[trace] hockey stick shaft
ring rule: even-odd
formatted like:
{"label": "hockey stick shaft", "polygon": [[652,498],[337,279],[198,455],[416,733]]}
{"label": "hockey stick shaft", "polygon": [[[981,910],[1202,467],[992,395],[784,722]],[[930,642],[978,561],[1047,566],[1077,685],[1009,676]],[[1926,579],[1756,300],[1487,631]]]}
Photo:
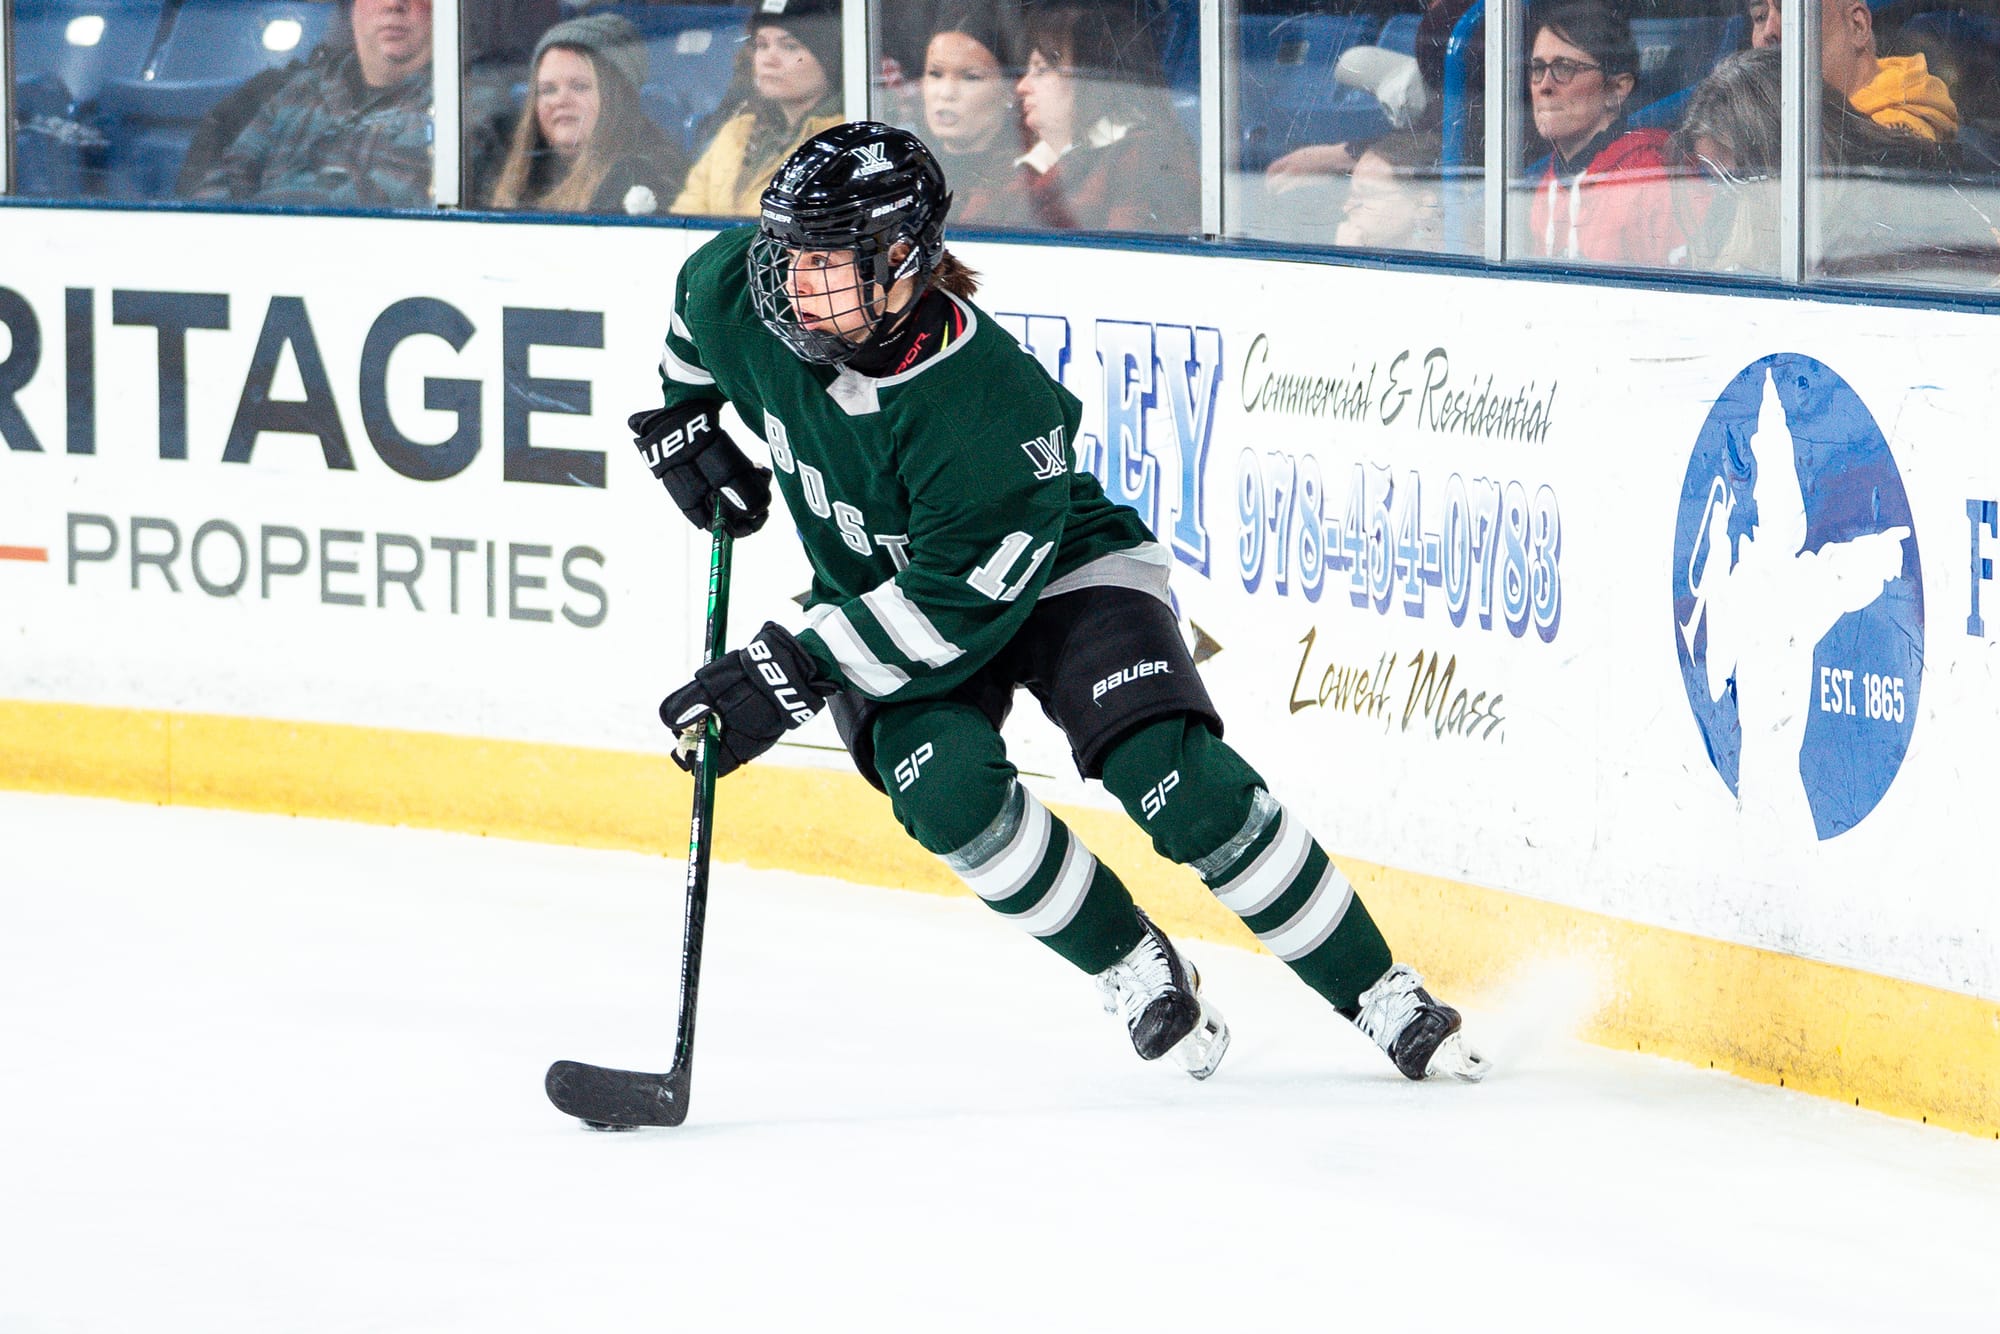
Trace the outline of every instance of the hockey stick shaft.
{"label": "hockey stick shaft", "polygon": [[[700,730],[693,770],[695,777],[686,877],[686,901],[678,1016],[673,1064],[665,1074],[634,1072],[569,1061],[556,1061],[545,1076],[546,1094],[559,1109],[598,1129],[624,1129],[642,1126],[678,1126],[685,1120],[688,1108],[711,849],[717,759],[714,746],[720,725],[712,717]],[[718,498],[711,528],[712,537],[705,639],[705,662],[719,658],[725,638],[732,547]]]}
{"label": "hockey stick shaft", "polygon": [[[716,766],[715,743],[719,723],[712,719],[702,729],[695,772],[686,875],[686,901],[678,1018],[673,1068],[677,1072],[691,1070],[712,843]],[[722,502],[718,497],[711,530],[712,540],[707,599],[704,662],[713,662],[722,655],[725,640],[732,557],[732,538],[723,525]]]}

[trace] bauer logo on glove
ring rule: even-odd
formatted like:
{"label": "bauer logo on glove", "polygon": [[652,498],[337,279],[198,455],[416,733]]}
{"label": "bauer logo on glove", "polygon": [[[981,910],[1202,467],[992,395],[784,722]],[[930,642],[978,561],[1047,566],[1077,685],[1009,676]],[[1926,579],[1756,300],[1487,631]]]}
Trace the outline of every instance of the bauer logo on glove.
{"label": "bauer logo on glove", "polygon": [[722,502],[723,527],[734,538],[746,537],[761,529],[770,512],[772,472],[753,463],[719,425],[716,415],[719,404],[697,400],[632,415],[627,421],[643,460],[691,523],[705,531],[710,525],[718,497]]}
{"label": "bauer logo on glove", "polygon": [[700,732],[712,716],[720,733],[713,741],[719,778],[769,750],[790,729],[811,720],[838,685],[824,675],[817,661],[786,629],[768,622],[750,643],[699,668],[694,679],[668,696],[659,707],[662,721],[679,735],[673,755],[679,766],[692,772]]}

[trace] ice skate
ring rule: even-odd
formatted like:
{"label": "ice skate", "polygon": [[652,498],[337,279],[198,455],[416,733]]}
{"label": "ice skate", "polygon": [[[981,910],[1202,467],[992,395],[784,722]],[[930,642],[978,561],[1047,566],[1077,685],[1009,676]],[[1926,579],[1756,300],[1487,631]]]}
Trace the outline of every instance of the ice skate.
{"label": "ice skate", "polygon": [[1438,1002],[1423,988],[1421,976],[1405,964],[1394,964],[1359,1000],[1359,1011],[1353,1022],[1383,1049],[1402,1074],[1415,1081],[1446,1073],[1466,1082],[1476,1082],[1486,1075],[1489,1065],[1460,1035],[1461,1015],[1454,1009]]}
{"label": "ice skate", "polygon": [[1123,1013],[1135,1051],[1145,1061],[1170,1056],[1195,1079],[1205,1079],[1217,1068],[1227,1048],[1230,1033],[1221,1015],[1200,995],[1199,975],[1162,932],[1140,911],[1146,934],[1130,953],[1095,977],[1107,1013]]}

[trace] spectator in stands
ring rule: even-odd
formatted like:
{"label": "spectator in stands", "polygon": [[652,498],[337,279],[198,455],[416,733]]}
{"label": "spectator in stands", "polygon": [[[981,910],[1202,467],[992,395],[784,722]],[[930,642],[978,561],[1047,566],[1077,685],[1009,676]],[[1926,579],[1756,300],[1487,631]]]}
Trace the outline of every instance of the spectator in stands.
{"label": "spectator in stands", "polygon": [[1781,8],[1778,0],[1749,0],[1746,11],[1751,49],[1765,49],[1779,47],[1781,39],[1780,32]]}
{"label": "spectator in stands", "polygon": [[1534,126],[1553,149],[1534,195],[1529,243],[1540,256],[1645,265],[1664,264],[1681,245],[1665,155],[1667,132],[1663,129],[1628,129],[1624,109],[1636,82],[1638,55],[1627,20],[1601,0],[1561,0],[1535,16],[1529,82]]}
{"label": "spectator in stands", "polygon": [[[1483,27],[1473,34],[1464,53],[1468,68],[1476,72],[1469,86],[1461,90],[1462,114],[1454,125],[1445,125],[1444,70],[1452,34],[1475,0],[1426,0],[1414,40],[1413,56],[1371,46],[1351,48],[1336,64],[1335,81],[1367,90],[1379,101],[1390,126],[1439,133],[1441,145],[1450,134],[1463,160],[1479,161],[1483,152],[1483,78],[1477,74],[1484,64]],[[1365,143],[1308,144],[1278,157],[1266,169],[1266,188],[1272,195],[1351,171]]]}
{"label": "spectator in stands", "polygon": [[1354,166],[1334,242],[1343,246],[1434,251],[1441,247],[1441,195],[1437,165],[1442,147],[1437,135],[1403,131],[1388,135],[1365,148]]}
{"label": "spectator in stands", "polygon": [[191,192],[198,199],[366,207],[420,207],[430,202],[432,170],[431,77],[431,0],[353,0],[349,17],[354,48],[335,59],[307,63],[268,98]]}
{"label": "spectator in stands", "polygon": [[[1898,129],[1886,128],[1859,112],[1836,86],[1822,88],[1821,114],[1823,163],[1814,200],[1823,248],[1813,267],[1826,275],[1950,281],[1960,286],[1971,268],[1990,271],[2000,247],[1991,219],[1951,183],[1951,147]],[[1693,92],[1672,148],[1699,169],[1687,182],[1690,264],[1703,269],[1776,273],[1779,256],[1781,54],[1769,47],[1727,56]]]}
{"label": "spectator in stands", "polygon": [[1779,194],[1781,115],[1780,55],[1768,46],[1727,55],[1692,92],[1669,149],[1668,160],[1692,164],[1675,194],[1679,221],[1688,240],[1687,264],[1708,271],[1776,273],[1779,249]]}
{"label": "spectator in stands", "polygon": [[1816,202],[1823,240],[1817,268],[1827,275],[1965,284],[1967,273],[1984,272],[1990,284],[2000,253],[2000,236],[1993,217],[1955,183],[1961,163],[1955,138],[1932,139],[1900,121],[1869,115],[1853,97],[1842,97],[1839,85],[1823,86],[1822,123],[1823,178]]}
{"label": "spectator in stands", "polygon": [[838,77],[841,67],[840,0],[760,0],[748,18],[754,92],[722,126],[692,168],[672,212],[716,216],[756,216],[761,194],[780,166],[806,139],[843,121]]}
{"label": "spectator in stands", "polygon": [[1013,98],[1016,58],[1002,28],[970,8],[946,15],[927,45],[922,72],[923,136],[937,156],[953,196],[951,222],[1002,226],[1014,220],[1006,203],[1022,144],[1022,127]]}
{"label": "spectator in stands", "polygon": [[[879,7],[874,28],[879,119],[918,128],[923,118],[923,72],[929,56],[929,44],[936,33],[971,23],[971,32],[991,32],[1001,44],[990,48],[996,53],[1020,51],[1023,23],[1021,0],[897,0]],[[1011,61],[1012,77],[1018,77],[1018,60]]]}
{"label": "spectator in stands", "polygon": [[1200,188],[1195,154],[1168,96],[1159,60],[1147,30],[1134,22],[1129,7],[1058,4],[1030,12],[1026,71],[1016,86],[1024,123],[1036,141],[1020,161],[1011,202],[1035,225],[1054,229],[1189,234],[1198,227]]}
{"label": "spectator in stands", "polygon": [[[1872,12],[1866,0],[1821,0],[1821,78],[1848,100],[1855,110],[1885,128],[1935,142],[1946,142],[1959,132],[1959,116],[1948,86],[1929,71],[1924,55],[1880,56]],[[1780,44],[1781,0],[1751,0],[1748,11],[1752,48],[1777,48]]]}
{"label": "spectator in stands", "polygon": [[550,28],[542,37],[530,62],[532,83],[490,202],[497,208],[525,207],[557,212],[652,214],[677,194],[688,171],[686,157],[644,112],[638,97],[650,64],[640,33],[626,19],[605,11],[570,18]]}
{"label": "spectator in stands", "polygon": [[1855,110],[1882,127],[1935,143],[1950,140],[1958,131],[1958,113],[1946,84],[1929,73],[1922,54],[1885,57],[1878,55],[1871,11],[1865,0],[1822,0],[1821,76],[1825,83],[1843,95]]}

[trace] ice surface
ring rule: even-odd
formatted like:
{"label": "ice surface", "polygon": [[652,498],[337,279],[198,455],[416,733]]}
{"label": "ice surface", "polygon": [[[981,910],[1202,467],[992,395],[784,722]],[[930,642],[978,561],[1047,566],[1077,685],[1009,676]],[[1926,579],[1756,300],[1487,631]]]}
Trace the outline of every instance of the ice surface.
{"label": "ice surface", "polygon": [[592,1135],[546,1105],[540,1076],[556,1056],[660,1069],[670,1057],[680,920],[678,865],[655,858],[269,817],[0,793],[0,1332],[16,1334],[802,1330],[1674,1330],[2000,1330],[2000,1145],[1652,1059],[1591,1049],[1560,1034],[1560,974],[1469,1017],[1504,1062],[1484,1086],[1412,1086],[1270,958],[1190,946],[1235,1032],[1230,1057],[1206,1085],[1137,1061],[1083,979],[977,904],[720,866],[714,878],[691,1121],[680,1129]]}

